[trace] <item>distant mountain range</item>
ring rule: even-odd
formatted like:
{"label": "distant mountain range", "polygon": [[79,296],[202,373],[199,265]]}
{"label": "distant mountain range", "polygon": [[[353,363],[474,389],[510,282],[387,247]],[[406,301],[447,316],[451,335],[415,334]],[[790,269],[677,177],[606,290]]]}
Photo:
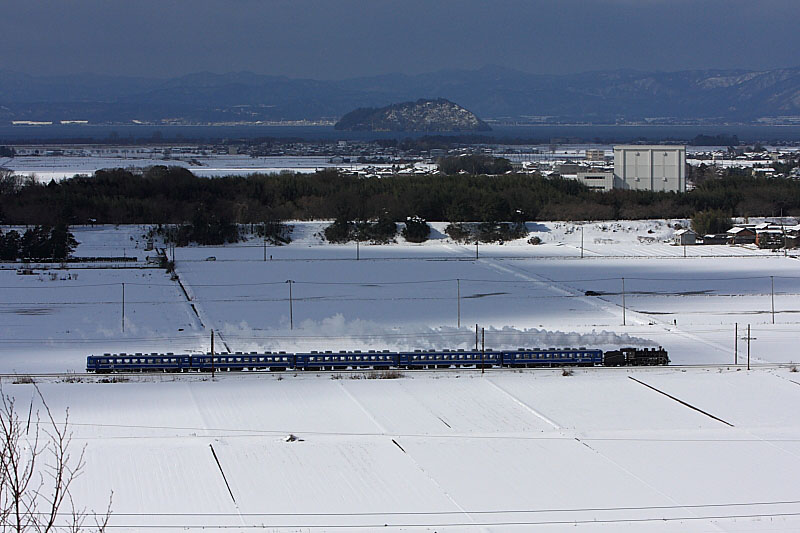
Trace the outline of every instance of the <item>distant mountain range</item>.
{"label": "distant mountain range", "polygon": [[760,71],[730,70],[704,70],[661,73],[625,70],[592,72],[572,75],[534,75],[506,68],[490,66],[477,70],[447,70],[418,75],[393,74],[336,81],[297,79],[244,72],[225,74],[198,73],[167,80],[85,74],[39,77],[0,70],[0,125],[16,120],[46,121],[77,120],[106,123],[155,122],[200,123],[299,120],[336,120],[355,108],[386,106],[398,102],[442,98],[457,102],[485,120],[611,123],[653,121],[753,122],[765,118],[800,116],[800,67]]}
{"label": "distant mountain range", "polygon": [[339,130],[360,131],[414,131],[419,132],[488,131],[492,129],[470,111],[448,100],[442,98],[438,99],[420,99],[414,102],[405,102],[391,105],[380,108],[360,108],[348,113],[335,124],[335,129]]}

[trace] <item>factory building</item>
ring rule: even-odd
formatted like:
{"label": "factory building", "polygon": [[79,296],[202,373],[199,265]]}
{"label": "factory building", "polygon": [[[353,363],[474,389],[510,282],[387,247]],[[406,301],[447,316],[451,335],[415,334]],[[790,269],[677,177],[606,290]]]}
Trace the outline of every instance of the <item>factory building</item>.
{"label": "factory building", "polygon": [[655,191],[686,192],[686,147],[671,145],[620,145],[614,147],[614,188]]}

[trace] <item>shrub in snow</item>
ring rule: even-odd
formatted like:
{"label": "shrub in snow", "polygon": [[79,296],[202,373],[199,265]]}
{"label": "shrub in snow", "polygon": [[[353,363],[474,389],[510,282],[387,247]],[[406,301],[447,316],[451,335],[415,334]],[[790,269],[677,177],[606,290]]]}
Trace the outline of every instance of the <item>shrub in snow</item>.
{"label": "shrub in snow", "polygon": [[430,232],[430,227],[424,219],[416,216],[407,218],[404,229],[402,231],[403,237],[409,242],[420,243],[428,240]]}

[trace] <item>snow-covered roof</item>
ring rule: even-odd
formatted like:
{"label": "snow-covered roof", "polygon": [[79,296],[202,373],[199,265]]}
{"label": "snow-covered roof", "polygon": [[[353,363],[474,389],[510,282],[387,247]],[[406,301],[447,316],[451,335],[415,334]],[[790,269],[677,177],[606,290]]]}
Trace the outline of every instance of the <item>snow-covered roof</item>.
{"label": "snow-covered roof", "polygon": [[734,227],[730,229],[725,233],[736,235],[734,234],[739,234],[743,232],[748,232],[752,234],[753,230],[749,228],[738,227]]}

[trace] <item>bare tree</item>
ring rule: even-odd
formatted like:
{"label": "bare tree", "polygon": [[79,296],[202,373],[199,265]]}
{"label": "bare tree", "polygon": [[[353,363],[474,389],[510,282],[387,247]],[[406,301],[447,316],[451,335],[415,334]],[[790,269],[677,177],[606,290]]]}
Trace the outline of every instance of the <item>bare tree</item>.
{"label": "bare tree", "polygon": [[[27,407],[27,418],[21,418],[16,399],[0,390],[0,531],[48,533],[65,532],[105,532],[110,518],[111,510],[111,497],[105,514],[98,514],[79,507],[70,495],[73,483],[81,474],[85,466],[85,446],[75,455],[71,452],[72,434],[69,428],[69,412],[67,408],[63,422],[56,421],[40,390],[33,384],[45,415],[43,421],[38,409],[34,410],[34,398]],[[93,523],[87,526],[90,517]]]}

